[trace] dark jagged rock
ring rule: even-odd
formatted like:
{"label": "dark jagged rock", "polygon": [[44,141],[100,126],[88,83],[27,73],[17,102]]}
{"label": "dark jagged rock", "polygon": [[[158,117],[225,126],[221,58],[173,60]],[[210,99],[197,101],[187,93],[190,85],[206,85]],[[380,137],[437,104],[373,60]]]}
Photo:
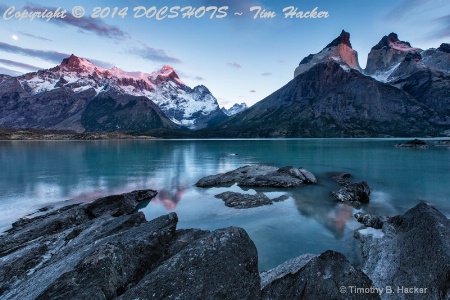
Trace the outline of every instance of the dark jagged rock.
{"label": "dark jagged rock", "polygon": [[[265,284],[262,290],[262,299],[281,299],[285,300],[294,299],[362,299],[360,294],[350,292],[350,286],[370,289],[373,285],[371,280],[361,271],[352,266],[350,262],[342,254],[332,251],[327,251],[313,258],[307,257],[300,261],[296,271],[287,269],[284,276],[278,273],[273,280],[265,280]],[[377,291],[372,288],[371,292],[364,294],[364,299],[380,299]],[[342,287],[348,289],[346,293],[341,292]]]}
{"label": "dark jagged rock", "polygon": [[132,228],[125,233],[117,235],[113,240],[96,247],[87,255],[71,270],[63,274],[40,294],[36,299],[42,300],[51,299],[81,299],[85,297],[92,299],[99,299],[103,298],[110,299],[119,295],[132,284],[140,280],[144,274],[155,267],[163,257],[165,249],[175,234],[177,219],[176,214],[172,214],[153,220],[138,227]]}
{"label": "dark jagged rock", "polygon": [[[19,220],[10,231],[0,237],[0,296],[1,300],[54,299],[111,299],[127,294],[122,299],[130,299],[127,295],[138,294],[145,299],[166,299],[166,295],[177,295],[183,299],[228,297],[232,299],[243,297],[258,300],[260,292],[260,280],[257,268],[257,254],[255,246],[243,229],[230,227],[212,232],[201,230],[176,230],[177,215],[172,213],[147,222],[142,212],[136,212],[139,202],[155,197],[156,191],[143,190],[129,193],[101,198],[90,204],[68,206],[33,218]],[[147,286],[148,282],[156,279],[157,285]],[[151,289],[157,289],[157,297]]]}
{"label": "dark jagged rock", "polygon": [[156,196],[157,192],[153,190],[137,190],[132,192],[124,194],[118,195],[113,195],[98,199],[94,202],[86,206],[85,211],[92,216],[97,217],[106,213],[109,213],[113,216],[118,216],[122,215],[129,214],[135,211],[137,206],[139,202],[152,198]]}
{"label": "dark jagged rock", "polygon": [[427,143],[426,142],[422,140],[415,139],[413,140],[402,143],[399,143],[394,146],[397,148],[405,148],[422,149],[427,149],[428,147]]}
{"label": "dark jagged rock", "polygon": [[450,44],[448,43],[442,43],[438,49],[437,47],[437,50],[442,52],[449,53],[450,53]]}
{"label": "dark jagged rock", "polygon": [[227,191],[214,196],[224,201],[226,206],[230,207],[243,209],[248,208],[257,207],[265,205],[270,205],[274,202],[278,202],[286,200],[288,197],[287,195],[283,195],[279,197],[272,199],[268,198],[264,193],[257,193],[253,195],[233,192]]}
{"label": "dark jagged rock", "polygon": [[[450,299],[450,221],[442,214],[432,206],[426,203],[420,203],[402,215],[391,218],[383,224],[382,230],[366,229],[360,231],[358,237],[361,242],[363,265],[363,270],[372,280],[375,286],[380,287],[392,286],[395,294],[390,295],[388,299]],[[422,288],[422,294],[408,295],[398,292],[397,287],[413,287]]]}
{"label": "dark jagged rock", "polygon": [[318,182],[313,174],[305,169],[301,168],[288,167],[278,168],[270,166],[251,165],[249,166],[245,166],[229,172],[205,177],[200,179],[195,185],[198,187],[209,187],[223,184],[236,183],[240,186],[257,187],[296,187],[305,184]]}
{"label": "dark jagged rock", "polygon": [[230,228],[217,230],[200,239],[190,242],[186,247],[170,258],[166,260],[157,268],[147,275],[135,286],[118,298],[123,300],[130,299],[183,299],[259,299],[260,291],[260,279],[257,270],[257,256],[256,247],[243,229],[232,227]]}
{"label": "dark jagged rock", "polygon": [[383,216],[367,214],[362,212],[357,212],[354,216],[357,221],[361,223],[367,227],[371,227],[377,229],[381,229],[383,225],[388,219],[387,217]]}
{"label": "dark jagged rock", "polygon": [[352,183],[348,183],[341,188],[337,191],[331,192],[333,198],[337,201],[358,205],[369,202],[370,194],[370,190],[367,182],[363,181],[362,182]]}

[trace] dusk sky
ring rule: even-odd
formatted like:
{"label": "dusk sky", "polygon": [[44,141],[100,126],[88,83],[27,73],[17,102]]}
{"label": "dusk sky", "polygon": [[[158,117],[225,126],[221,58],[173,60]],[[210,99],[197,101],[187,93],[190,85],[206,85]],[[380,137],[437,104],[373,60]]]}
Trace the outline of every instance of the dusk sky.
{"label": "dusk sky", "polygon": [[[342,28],[351,33],[352,47],[359,52],[360,67],[365,67],[368,51],[385,35],[395,31],[401,40],[409,41],[413,46],[424,49],[438,46],[444,42],[450,43],[450,0],[308,0],[198,0],[146,1],[142,0],[114,1],[77,0],[32,2],[16,1],[1,1],[0,54],[0,73],[17,75],[41,69],[51,68],[60,63],[63,58],[71,54],[86,58],[104,67],[116,66],[126,71],[141,71],[149,73],[158,70],[165,64],[173,66],[182,80],[191,87],[202,84],[208,87],[221,106],[228,107],[237,102],[244,102],[251,105],[274,92],[293,78],[294,70],[304,56],[319,51],[340,34]],[[203,6],[228,6],[227,17],[210,20],[208,12],[201,18],[166,18],[159,21],[143,17],[135,19],[133,9],[138,6],[155,7],[193,6],[197,8]],[[11,6],[15,6],[15,12],[44,10],[67,9],[67,14],[64,19],[4,20],[3,15]],[[317,7],[317,11],[327,11],[330,17],[319,19],[285,19],[282,10],[288,6],[298,7],[297,11],[309,11]],[[101,7],[120,8],[128,7],[127,16],[122,17],[90,18],[95,6]],[[276,12],[276,17],[269,19],[255,19],[249,9],[252,5]],[[73,18],[72,11],[73,6],[83,6],[87,15],[81,18]],[[235,12],[243,14],[238,17]]]}

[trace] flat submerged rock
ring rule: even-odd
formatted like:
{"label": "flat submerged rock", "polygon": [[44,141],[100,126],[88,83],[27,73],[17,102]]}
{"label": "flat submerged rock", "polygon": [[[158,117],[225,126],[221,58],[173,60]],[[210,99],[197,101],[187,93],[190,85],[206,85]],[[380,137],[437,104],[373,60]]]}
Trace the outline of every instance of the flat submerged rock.
{"label": "flat submerged rock", "polygon": [[210,187],[232,183],[236,183],[240,186],[253,187],[281,187],[285,188],[292,187],[297,187],[303,185],[303,184],[316,183],[317,181],[316,177],[309,171],[303,168],[297,168],[289,166],[279,168],[271,166],[257,165],[248,165],[229,172],[203,177],[195,185],[198,187]]}
{"label": "flat submerged rock", "polygon": [[240,209],[257,207],[265,205],[271,205],[275,202],[279,202],[288,199],[288,195],[282,195],[282,196],[271,199],[263,193],[257,193],[253,195],[249,194],[244,194],[235,192],[231,192],[227,191],[229,192],[224,192],[215,196],[215,197],[223,200],[226,206]]}

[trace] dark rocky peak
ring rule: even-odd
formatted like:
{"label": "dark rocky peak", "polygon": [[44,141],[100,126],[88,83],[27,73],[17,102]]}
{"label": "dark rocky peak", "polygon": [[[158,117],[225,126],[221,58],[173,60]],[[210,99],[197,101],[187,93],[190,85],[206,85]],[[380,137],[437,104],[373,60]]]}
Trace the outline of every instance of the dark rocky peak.
{"label": "dark rocky peak", "polygon": [[344,44],[352,48],[350,41],[350,33],[345,31],[346,30],[342,30],[341,34],[329,44],[324,48],[328,48],[336,46],[337,46],[340,44]]}
{"label": "dark rocky peak", "polygon": [[410,43],[405,41],[400,41],[397,34],[392,32],[388,35],[383,37],[378,44],[371,48],[374,50],[378,50],[384,48],[384,47],[389,48],[391,47],[391,44],[398,43],[399,43],[412,47]]}
{"label": "dark rocky peak", "polygon": [[446,53],[450,53],[450,44],[448,43],[442,43],[438,49],[436,50],[441,51]]}

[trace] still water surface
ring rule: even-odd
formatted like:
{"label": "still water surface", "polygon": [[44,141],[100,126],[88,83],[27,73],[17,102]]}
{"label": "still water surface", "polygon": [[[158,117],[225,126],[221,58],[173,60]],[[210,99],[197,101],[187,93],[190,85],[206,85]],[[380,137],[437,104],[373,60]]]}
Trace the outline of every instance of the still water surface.
{"label": "still water surface", "polygon": [[[42,207],[65,200],[90,201],[102,196],[149,188],[159,190],[158,196],[142,209],[148,220],[172,211],[177,212],[179,219],[178,228],[198,228],[210,230],[230,226],[244,227],[258,247],[260,270],[271,268],[290,258],[306,253],[320,253],[328,249],[340,251],[356,262],[357,245],[354,241],[353,230],[360,226],[352,217],[357,210],[349,206],[335,203],[331,198],[330,191],[338,188],[338,184],[329,179],[328,172],[350,172],[355,181],[367,181],[372,191],[370,203],[362,208],[364,212],[392,215],[400,214],[423,200],[431,202],[446,215],[450,217],[450,150],[431,147],[427,150],[396,149],[392,146],[400,140],[378,139],[267,139],[263,140],[186,140],[78,141],[0,141],[0,232],[8,229],[13,221]],[[284,190],[262,189],[271,198],[284,194],[290,195],[288,200],[269,206],[240,210],[227,207],[213,195],[229,190],[254,194],[256,190],[250,189],[243,190],[237,186],[204,189],[195,187],[195,182],[203,176],[229,171],[248,164],[266,164],[280,167],[289,165],[306,168],[318,176],[319,184]]]}

